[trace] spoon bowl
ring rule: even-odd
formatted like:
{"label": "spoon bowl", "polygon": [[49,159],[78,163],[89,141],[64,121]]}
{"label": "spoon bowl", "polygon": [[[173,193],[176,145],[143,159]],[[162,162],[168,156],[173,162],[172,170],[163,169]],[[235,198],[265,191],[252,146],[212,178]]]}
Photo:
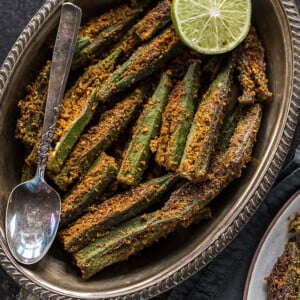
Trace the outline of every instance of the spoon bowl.
{"label": "spoon bowl", "polygon": [[59,223],[61,204],[60,195],[37,174],[34,178],[18,185],[13,189],[9,198],[6,214],[7,223],[6,230],[7,242],[15,259],[22,263],[29,264],[33,264],[42,258],[48,251],[55,237]]}
{"label": "spoon bowl", "polygon": [[44,257],[54,240],[59,225],[61,202],[60,195],[50,186],[45,181],[44,177],[48,156],[55,131],[55,127],[59,112],[60,104],[63,97],[74,51],[81,18],[81,9],[72,3],[65,3],[62,6],[59,26],[54,48],[50,72],[46,105],[40,144],[37,153],[37,170],[34,178],[18,185],[12,191],[8,200],[6,211],[5,229],[8,247],[16,260],[24,264],[32,264],[37,262]]}

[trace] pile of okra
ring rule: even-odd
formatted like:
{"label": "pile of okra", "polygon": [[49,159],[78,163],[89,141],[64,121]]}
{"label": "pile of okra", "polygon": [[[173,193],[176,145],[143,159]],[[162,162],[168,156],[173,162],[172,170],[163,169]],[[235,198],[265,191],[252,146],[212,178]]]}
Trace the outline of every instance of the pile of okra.
{"label": "pile of okra", "polygon": [[[62,194],[61,220],[58,238],[66,251],[72,254],[72,260],[81,270],[82,278],[87,279],[107,266],[124,260],[178,229],[209,218],[211,214],[208,204],[233,180],[241,176],[242,170],[250,160],[262,116],[262,106],[273,97],[268,87],[264,49],[253,26],[243,43],[230,53],[216,56],[206,56],[198,54],[184,46],[176,34],[171,21],[169,0],[155,1],[135,0],[109,9],[82,25],[79,33],[68,85],[63,101],[47,166],[47,178]],[[16,137],[22,141],[27,154],[22,173],[23,179],[31,178],[35,170],[51,62],[47,61],[31,84],[27,87],[26,94],[19,102],[20,115],[17,122]]]}

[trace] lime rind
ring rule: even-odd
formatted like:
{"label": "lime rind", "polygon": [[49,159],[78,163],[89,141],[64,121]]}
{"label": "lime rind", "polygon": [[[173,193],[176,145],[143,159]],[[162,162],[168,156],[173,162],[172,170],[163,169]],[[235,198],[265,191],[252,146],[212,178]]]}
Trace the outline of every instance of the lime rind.
{"label": "lime rind", "polygon": [[[174,27],[177,33],[184,44],[189,47],[200,53],[209,55],[220,54],[231,51],[241,43],[245,38],[249,31],[251,23],[251,15],[252,9],[251,0],[223,0],[219,1],[214,0],[173,0],[171,11],[171,15]],[[210,2],[216,5],[218,2],[222,6],[220,9],[210,6]]]}

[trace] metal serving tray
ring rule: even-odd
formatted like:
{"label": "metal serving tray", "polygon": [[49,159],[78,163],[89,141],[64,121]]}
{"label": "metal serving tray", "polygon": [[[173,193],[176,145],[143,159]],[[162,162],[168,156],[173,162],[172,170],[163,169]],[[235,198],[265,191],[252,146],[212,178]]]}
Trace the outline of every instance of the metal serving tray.
{"label": "metal serving tray", "polygon": [[[23,156],[22,146],[14,138],[17,113],[17,102],[24,95],[25,87],[34,77],[34,72],[41,66],[45,56],[46,42],[52,37],[58,22],[61,0],[48,0],[27,25],[10,52],[0,71],[0,246],[0,263],[13,278],[41,299],[71,299],[75,298],[94,299],[104,298],[131,299],[149,298],[175,286],[199,270],[223,250],[241,230],[260,205],[274,182],[289,149],[297,122],[300,105],[300,42],[299,38],[300,22],[295,3],[291,0],[253,0],[253,21],[266,49],[270,87],[274,95],[273,102],[265,106],[262,127],[258,137],[253,160],[241,178],[225,191],[212,205],[214,216],[212,220],[193,226],[185,231],[172,235],[125,262],[108,268],[86,282],[82,280],[77,269],[70,264],[70,258],[55,244],[45,258],[39,263],[30,267],[22,266],[14,260],[8,251],[4,233],[4,218],[7,199],[10,190],[19,180]],[[99,12],[108,6],[113,5],[116,1],[81,0],[76,2],[83,10],[84,20]]]}

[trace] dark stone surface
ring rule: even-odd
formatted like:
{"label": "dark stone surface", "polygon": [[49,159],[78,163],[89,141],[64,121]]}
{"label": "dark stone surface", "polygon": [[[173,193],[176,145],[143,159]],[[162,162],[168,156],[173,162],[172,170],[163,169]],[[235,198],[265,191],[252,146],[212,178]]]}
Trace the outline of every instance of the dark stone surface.
{"label": "dark stone surface", "polygon": [[0,3],[0,65],[2,63],[12,46],[23,29],[30,20],[37,10],[41,7],[44,2],[43,0],[1,0]]}
{"label": "dark stone surface", "polygon": [[[286,200],[290,196],[300,187],[300,169],[299,168],[274,186],[266,200],[258,211],[255,216],[235,240],[231,243],[227,249],[205,268],[189,279],[172,290],[163,295],[157,297],[157,299],[182,300],[188,299],[213,300],[222,300],[224,299],[237,300],[241,299],[249,265],[257,245],[266,228],[278,210]],[[11,47],[24,27],[39,8],[45,2],[41,0],[0,0],[0,63],[1,65]],[[20,289],[19,285],[12,280],[0,266],[0,300],[33,299],[27,292],[23,290],[19,293]],[[292,147],[287,159],[288,162],[293,156],[293,150],[300,141],[300,126],[298,126]],[[297,0],[298,8],[300,3],[300,0]]]}

